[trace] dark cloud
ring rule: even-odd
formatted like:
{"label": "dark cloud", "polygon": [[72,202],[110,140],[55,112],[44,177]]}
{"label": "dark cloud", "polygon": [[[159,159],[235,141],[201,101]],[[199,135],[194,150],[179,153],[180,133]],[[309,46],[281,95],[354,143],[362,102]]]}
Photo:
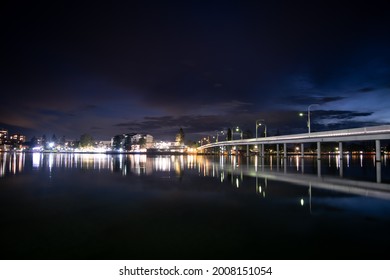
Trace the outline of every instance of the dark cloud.
{"label": "dark cloud", "polygon": [[352,119],[356,117],[363,117],[370,116],[374,113],[372,112],[366,112],[346,111],[342,111],[330,110],[326,111],[318,110],[319,111],[315,111],[315,115],[319,116],[320,118],[335,119]]}
{"label": "dark cloud", "polygon": [[371,87],[365,87],[360,89],[359,88],[358,92],[363,92],[364,93],[371,92],[375,90],[375,88]]}
{"label": "dark cloud", "polygon": [[314,96],[306,95],[298,95],[296,96],[291,96],[288,98],[283,98],[280,103],[282,103],[282,102],[287,105],[301,105],[320,104],[324,104],[345,99],[345,96],[318,96],[312,95]]}
{"label": "dark cloud", "polygon": [[323,104],[327,103],[341,100],[345,99],[345,97],[321,97],[323,98],[318,98],[318,102],[319,104]]}
{"label": "dark cloud", "polygon": [[155,132],[164,133],[168,135],[175,135],[171,133],[178,131],[179,128],[183,128],[188,133],[204,133],[209,131],[213,129],[217,130],[221,128],[226,127],[227,123],[222,116],[212,115],[206,116],[208,115],[199,115],[195,116],[189,115],[184,115],[182,116],[172,116],[150,117],[146,117],[142,120],[137,122],[132,121],[132,122],[116,124],[116,126],[127,128],[129,132],[133,129],[138,130],[132,132],[138,132],[143,131],[151,133]]}
{"label": "dark cloud", "polygon": [[[158,137],[169,137],[179,126],[195,136],[225,127],[238,126],[254,131],[254,120],[261,118],[266,120],[270,133],[305,130],[305,122],[294,109],[305,110],[309,104],[320,104],[322,108],[314,113],[322,120],[331,119],[346,124],[346,120],[387,122],[390,118],[381,108],[388,100],[389,93],[388,78],[390,74],[390,41],[387,30],[390,22],[384,2],[375,0],[369,3],[342,1],[233,1],[217,2],[181,1],[150,3],[140,1],[99,5],[98,3],[27,3],[23,5],[10,1],[3,6],[4,16],[0,19],[4,30],[0,85],[1,92],[0,117],[2,124],[28,130],[50,130],[54,133],[77,136],[89,130],[97,134],[95,138],[108,138],[117,133],[124,133],[130,130],[152,132]],[[364,93],[373,94],[372,99],[367,101]]]}
{"label": "dark cloud", "polygon": [[315,124],[314,126],[314,130],[311,131],[313,131],[336,130],[354,128],[359,127],[366,127],[382,125],[382,123],[374,122],[370,121],[362,122],[358,122],[351,120],[345,120],[347,121],[330,123],[325,125],[321,125]]}

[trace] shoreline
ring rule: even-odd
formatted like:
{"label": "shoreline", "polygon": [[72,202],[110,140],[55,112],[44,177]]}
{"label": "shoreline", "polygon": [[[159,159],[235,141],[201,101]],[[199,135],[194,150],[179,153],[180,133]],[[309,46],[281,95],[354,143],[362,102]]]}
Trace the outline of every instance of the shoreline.
{"label": "shoreline", "polygon": [[[164,151],[147,151],[143,152],[127,151],[116,152],[116,151],[95,152],[93,151],[31,151],[27,150],[21,151],[4,151],[0,150],[0,154],[3,153],[34,153],[51,154],[49,153],[58,154],[95,154],[118,155],[124,154],[141,155],[198,155],[231,156],[236,156],[235,154],[208,153],[194,152],[186,152]],[[346,150],[343,154],[344,156],[349,155],[375,155],[375,152],[361,152],[355,151],[351,152]],[[337,156],[340,154],[336,152],[322,152],[321,155],[330,155]],[[292,152],[288,152],[287,155],[290,156],[302,156],[301,153]],[[315,156],[318,154],[315,152],[305,152],[303,156]],[[277,153],[265,153],[266,156],[277,156]],[[250,156],[261,155],[258,153],[250,153],[249,157]],[[239,153],[237,156],[243,156],[247,156],[246,153]],[[385,152],[381,152],[382,155],[388,155],[389,153]],[[283,157],[283,153],[279,153],[279,157]]]}

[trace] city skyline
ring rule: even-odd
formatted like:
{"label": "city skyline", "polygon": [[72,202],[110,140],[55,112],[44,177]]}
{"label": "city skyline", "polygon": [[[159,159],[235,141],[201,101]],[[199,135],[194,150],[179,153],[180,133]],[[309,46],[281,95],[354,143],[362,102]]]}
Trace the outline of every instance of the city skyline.
{"label": "city skyline", "polygon": [[386,27],[390,25],[388,9],[382,1],[372,1],[367,4],[329,1],[301,2],[215,2],[204,3],[188,1],[184,2],[108,4],[103,6],[85,3],[67,4],[7,3],[4,8],[5,16],[1,18],[4,28],[4,50],[2,54],[1,79],[0,128],[26,135],[27,139],[44,134],[78,138],[86,132],[96,139],[109,139],[116,134],[132,132],[151,133],[156,139],[173,140],[179,128],[183,128],[187,139],[197,140],[216,131],[238,126],[255,134],[255,121],[263,119],[270,135],[307,132],[306,117],[299,117],[298,112],[306,113],[310,104],[319,104],[312,108],[311,131],[317,131],[386,124],[390,124],[390,84],[388,79],[390,72],[390,40]]}

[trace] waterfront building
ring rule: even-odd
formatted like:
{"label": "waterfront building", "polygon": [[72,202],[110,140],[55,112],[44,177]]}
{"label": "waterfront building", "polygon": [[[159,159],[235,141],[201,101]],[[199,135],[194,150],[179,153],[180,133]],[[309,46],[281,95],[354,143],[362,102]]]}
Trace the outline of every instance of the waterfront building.
{"label": "waterfront building", "polygon": [[133,151],[137,150],[138,151],[141,149],[148,149],[152,147],[153,147],[153,136],[149,134],[133,133],[129,133],[127,134],[123,134],[115,135],[115,136],[111,138],[111,148],[116,151]]}
{"label": "waterfront building", "polygon": [[25,141],[26,143],[26,136],[22,135],[23,134],[15,133],[17,134],[12,134],[10,137],[10,141],[11,143],[19,145],[24,143]]}
{"label": "waterfront building", "polygon": [[0,129],[0,145],[3,145],[7,143],[8,141],[8,130],[4,129]]}
{"label": "waterfront building", "polygon": [[19,149],[23,148],[23,143],[27,142],[26,141],[26,136],[23,135],[19,133],[17,133],[9,135],[8,130],[4,129],[0,129],[0,150],[3,151],[8,151],[14,149]]}
{"label": "waterfront building", "polygon": [[[143,134],[137,133],[139,134],[134,134],[132,137],[132,144],[139,144],[141,140],[142,145],[144,145],[146,149],[147,148],[151,148],[153,145],[153,136],[149,134]],[[144,140],[144,141],[142,140],[143,138]],[[145,143],[142,143],[143,142]]]}
{"label": "waterfront building", "polygon": [[8,130],[4,129],[0,129],[0,151],[8,151],[10,148],[8,136]]}
{"label": "waterfront building", "polygon": [[120,151],[126,151],[131,150],[131,147],[134,142],[133,141],[133,136],[137,134],[131,133],[127,133],[129,134],[125,134],[115,135],[111,140],[111,146],[113,150]]}

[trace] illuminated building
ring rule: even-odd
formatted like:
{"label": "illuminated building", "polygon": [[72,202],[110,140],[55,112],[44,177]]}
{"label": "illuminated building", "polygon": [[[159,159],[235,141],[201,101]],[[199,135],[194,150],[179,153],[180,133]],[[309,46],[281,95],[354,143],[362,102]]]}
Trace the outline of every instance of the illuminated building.
{"label": "illuminated building", "polygon": [[0,145],[6,144],[8,140],[8,130],[2,129],[0,129]]}
{"label": "illuminated building", "polygon": [[144,143],[145,148],[151,148],[153,145],[153,140],[154,140],[152,135],[148,134],[136,134],[132,136],[131,141],[134,145],[135,144],[139,143],[141,139],[143,139],[145,140]]}
{"label": "illuminated building", "polygon": [[22,143],[26,142],[26,136],[22,135],[18,133],[14,134],[13,133],[10,137],[10,139],[11,143],[16,144],[24,144]]}

